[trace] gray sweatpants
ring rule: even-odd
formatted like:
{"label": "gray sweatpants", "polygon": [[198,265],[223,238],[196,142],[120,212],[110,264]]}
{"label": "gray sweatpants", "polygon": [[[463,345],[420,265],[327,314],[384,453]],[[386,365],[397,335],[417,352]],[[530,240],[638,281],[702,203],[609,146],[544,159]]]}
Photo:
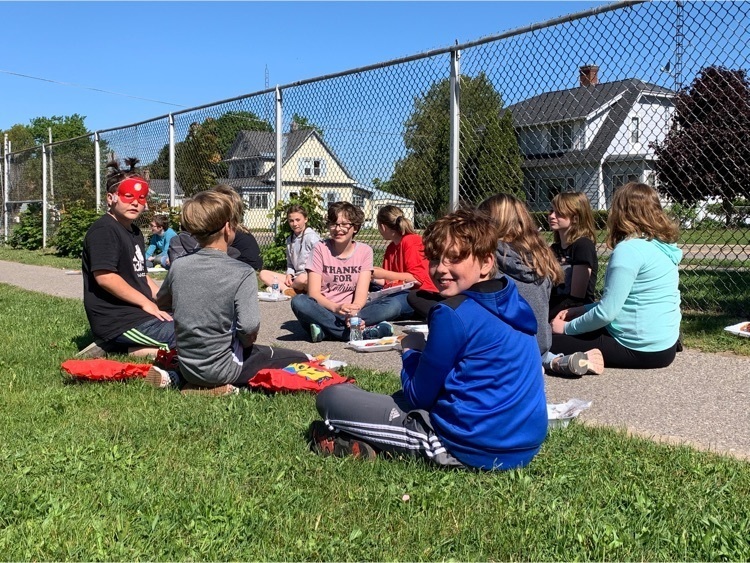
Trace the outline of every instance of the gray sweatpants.
{"label": "gray sweatpants", "polygon": [[327,387],[317,395],[316,408],[327,425],[333,430],[351,435],[372,445],[378,450],[404,456],[424,459],[431,463],[446,467],[463,467],[463,464],[445,449],[432,426],[429,413],[425,410],[413,409],[400,390],[392,396],[367,392],[351,384],[341,384]]}

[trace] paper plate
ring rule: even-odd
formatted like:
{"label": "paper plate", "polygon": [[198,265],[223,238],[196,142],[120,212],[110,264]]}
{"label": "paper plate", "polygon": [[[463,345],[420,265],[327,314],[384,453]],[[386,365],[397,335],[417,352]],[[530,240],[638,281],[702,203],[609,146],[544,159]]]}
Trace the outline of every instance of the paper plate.
{"label": "paper plate", "polygon": [[750,338],[750,322],[744,321],[746,322],[741,322],[734,325],[729,326],[724,329],[726,331],[741,337]]}
{"label": "paper plate", "polygon": [[395,336],[394,336],[377,339],[348,342],[349,347],[359,352],[374,352],[397,349],[398,343]]}
{"label": "paper plate", "polygon": [[279,294],[277,297],[273,297],[270,293],[266,292],[259,292],[258,295],[259,301],[267,301],[274,302],[285,301],[291,299],[291,297],[287,295],[283,294]]}
{"label": "paper plate", "polygon": [[407,325],[402,328],[403,332],[408,333],[418,333],[426,335],[429,333],[428,324],[416,324],[414,325]]}

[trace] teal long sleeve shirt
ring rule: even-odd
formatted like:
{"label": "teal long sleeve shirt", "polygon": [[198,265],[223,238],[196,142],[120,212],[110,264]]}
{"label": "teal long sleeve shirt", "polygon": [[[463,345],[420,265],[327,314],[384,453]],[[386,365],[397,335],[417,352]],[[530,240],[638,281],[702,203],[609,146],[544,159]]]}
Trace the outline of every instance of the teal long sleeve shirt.
{"label": "teal long sleeve shirt", "polygon": [[604,328],[622,345],[629,349],[647,352],[663,351],[674,345],[678,338],[681,318],[678,265],[682,257],[682,251],[673,244],[639,238],[625,239],[616,245],[610,258],[606,273],[603,294],[600,301],[586,306],[585,314],[565,324],[564,333],[571,335],[582,334]]}

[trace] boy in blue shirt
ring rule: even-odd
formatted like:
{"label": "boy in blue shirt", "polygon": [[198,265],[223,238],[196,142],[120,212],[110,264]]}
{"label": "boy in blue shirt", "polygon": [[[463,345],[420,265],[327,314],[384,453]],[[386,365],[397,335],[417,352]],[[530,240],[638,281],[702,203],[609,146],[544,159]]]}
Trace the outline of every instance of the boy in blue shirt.
{"label": "boy in blue shirt", "polygon": [[172,237],[176,236],[176,232],[169,226],[169,221],[166,215],[156,215],[150,223],[150,227],[152,234],[149,240],[149,245],[146,251],[146,258],[147,264],[150,268],[158,261],[164,269],[168,269],[170,265],[168,254],[169,244]]}
{"label": "boy in blue shirt", "polygon": [[470,211],[458,211],[440,219],[428,227],[423,236],[431,277],[444,300],[431,308],[428,319],[429,338],[415,333],[403,339],[402,390],[391,396],[366,392],[352,385],[330,386],[318,395],[316,406],[324,420],[313,422],[310,431],[313,450],[323,455],[351,455],[373,459],[379,452],[423,459],[438,466],[470,467],[488,470],[508,469],[527,465],[538,451],[546,435],[548,425],[541,361],[535,337],[537,328],[534,314],[528,304],[520,298],[514,282],[505,276],[494,280],[497,233],[492,220],[484,214]]}

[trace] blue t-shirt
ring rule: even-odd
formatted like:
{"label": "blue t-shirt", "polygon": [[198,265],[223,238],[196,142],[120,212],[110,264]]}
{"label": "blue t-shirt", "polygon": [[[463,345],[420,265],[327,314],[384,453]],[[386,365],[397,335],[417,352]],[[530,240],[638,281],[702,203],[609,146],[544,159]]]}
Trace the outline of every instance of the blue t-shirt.
{"label": "blue t-shirt", "polygon": [[172,237],[176,236],[176,232],[171,228],[167,228],[162,235],[152,234],[149,240],[149,245],[146,251],[146,260],[150,259],[155,254],[167,253],[169,247],[169,243]]}

